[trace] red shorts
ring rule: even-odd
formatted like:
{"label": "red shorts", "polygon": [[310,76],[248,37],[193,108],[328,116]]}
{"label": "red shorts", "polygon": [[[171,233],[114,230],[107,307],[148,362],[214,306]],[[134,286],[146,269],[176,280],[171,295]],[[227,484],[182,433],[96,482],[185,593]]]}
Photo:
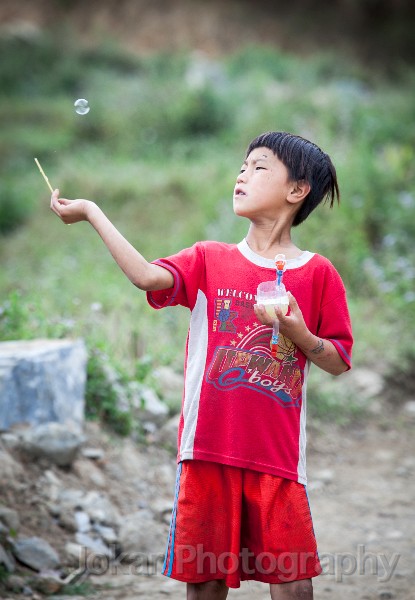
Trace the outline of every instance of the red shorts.
{"label": "red shorts", "polygon": [[190,460],[178,464],[175,499],[162,574],[184,582],[198,583],[222,578],[228,587],[239,588],[241,580],[251,579],[268,583],[283,583],[317,576],[321,570],[305,486],[297,482],[272,475],[207,461]]}

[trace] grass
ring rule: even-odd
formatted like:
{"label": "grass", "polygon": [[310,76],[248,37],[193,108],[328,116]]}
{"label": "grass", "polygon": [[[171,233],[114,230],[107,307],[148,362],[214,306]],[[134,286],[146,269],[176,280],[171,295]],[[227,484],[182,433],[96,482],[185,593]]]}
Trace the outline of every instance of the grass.
{"label": "grass", "polygon": [[[83,596],[87,598],[97,595],[99,592],[90,581],[86,581],[84,582],[78,583],[71,585],[67,585],[62,588],[59,592],[59,597],[60,595],[71,596]],[[53,598],[53,595],[50,597]]]}
{"label": "grass", "polygon": [[[376,77],[357,65],[340,61],[335,55],[317,55],[306,60],[258,46],[204,66],[195,81],[196,64],[190,55],[155,56],[144,59],[126,54],[110,44],[94,49],[72,48],[68,36],[58,44],[53,38],[41,37],[32,42],[0,41],[13,51],[0,67],[0,89],[0,116],[3,122],[0,143],[0,338],[83,336],[92,354],[100,349],[133,378],[140,358],[150,357],[154,364],[170,364],[181,370],[188,314],[181,308],[156,312],[148,307],[144,294],[132,287],[115,265],[99,238],[86,223],[66,228],[49,210],[49,192],[32,159],[37,155],[51,182],[67,197],[85,197],[97,201],[121,231],[149,260],[168,255],[203,238],[237,242],[245,235],[248,224],[234,216],[231,205],[232,189],[249,140],[259,133],[271,129],[290,130],[316,141],[331,155],[337,167],[343,203],[331,212],[322,206],[293,235],[298,245],[328,256],[341,273],[348,290],[356,340],[355,363],[387,370],[402,360],[413,343],[409,332],[415,315],[414,277],[415,137],[414,73],[410,71],[391,82]],[[77,97],[87,97],[91,107],[89,115],[77,116],[72,104]],[[323,413],[331,410],[321,400]]]}

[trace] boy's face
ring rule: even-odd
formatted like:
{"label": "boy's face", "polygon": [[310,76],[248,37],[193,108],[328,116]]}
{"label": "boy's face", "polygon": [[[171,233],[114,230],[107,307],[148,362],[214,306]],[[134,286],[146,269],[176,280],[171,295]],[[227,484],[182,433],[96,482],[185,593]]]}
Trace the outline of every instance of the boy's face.
{"label": "boy's face", "polygon": [[274,220],[280,215],[282,210],[289,207],[287,200],[293,188],[293,183],[289,178],[288,171],[284,164],[277,158],[271,150],[265,147],[261,147],[253,150],[246,159],[243,164],[235,185],[233,199],[233,206],[235,214],[254,220],[268,218]]}

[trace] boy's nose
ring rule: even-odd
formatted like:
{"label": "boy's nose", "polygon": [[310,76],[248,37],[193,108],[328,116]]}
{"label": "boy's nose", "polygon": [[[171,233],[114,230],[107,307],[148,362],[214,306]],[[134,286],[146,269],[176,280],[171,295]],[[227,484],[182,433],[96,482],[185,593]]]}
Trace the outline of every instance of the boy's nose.
{"label": "boy's nose", "polygon": [[246,171],[242,172],[241,172],[238,174],[236,182],[238,183],[246,181]]}

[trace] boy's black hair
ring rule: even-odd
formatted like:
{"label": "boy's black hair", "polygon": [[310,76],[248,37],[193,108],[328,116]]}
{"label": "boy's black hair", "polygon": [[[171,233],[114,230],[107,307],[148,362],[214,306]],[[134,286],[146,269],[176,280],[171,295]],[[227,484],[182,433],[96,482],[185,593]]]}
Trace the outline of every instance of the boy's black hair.
{"label": "boy's black hair", "polygon": [[335,200],[340,201],[340,195],[335,168],[329,156],[321,150],[318,146],[304,138],[287,132],[275,132],[271,131],[258,136],[250,143],[246,153],[246,158],[255,148],[264,147],[269,148],[288,169],[290,179],[294,181],[305,180],[310,184],[310,191],[303,201],[293,221],[293,226],[298,225],[304,221],[312,211],[320,204],[323,199],[330,202],[330,208],[332,208]]}

